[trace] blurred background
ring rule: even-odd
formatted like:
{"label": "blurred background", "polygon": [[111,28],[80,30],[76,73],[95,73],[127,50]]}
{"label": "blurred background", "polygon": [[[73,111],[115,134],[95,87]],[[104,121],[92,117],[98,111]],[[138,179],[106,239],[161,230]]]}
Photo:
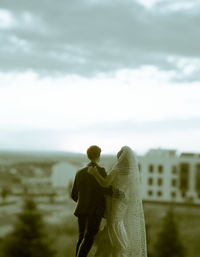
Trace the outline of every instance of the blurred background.
{"label": "blurred background", "polygon": [[[145,215],[146,219],[149,256],[180,256],[197,257],[199,251],[200,181],[200,67],[199,0],[134,0],[112,1],[87,0],[75,1],[61,0],[57,2],[51,0],[45,1],[6,0],[0,2],[0,195],[0,254],[6,257],[13,256],[13,252],[7,249],[15,249],[19,256],[37,256],[41,249],[46,249],[42,256],[72,256],[77,238],[77,225],[73,212],[75,206],[69,195],[76,171],[88,163],[85,153],[89,146],[95,144],[102,148],[101,165],[106,167],[108,173],[115,160],[116,154],[124,144],[130,146],[137,154],[141,173]],[[33,238],[33,248],[26,249],[26,245],[32,245],[26,238]],[[37,230],[29,235],[24,227]],[[16,250],[16,245],[23,245],[22,249]],[[39,248],[35,247],[35,239],[38,243]]]}

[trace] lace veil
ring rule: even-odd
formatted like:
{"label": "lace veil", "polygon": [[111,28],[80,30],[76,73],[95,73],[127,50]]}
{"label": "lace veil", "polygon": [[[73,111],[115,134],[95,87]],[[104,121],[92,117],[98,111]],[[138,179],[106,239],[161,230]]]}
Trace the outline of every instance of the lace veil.
{"label": "lace veil", "polygon": [[120,154],[117,162],[113,168],[118,174],[118,184],[119,188],[125,192],[125,200],[127,208],[125,215],[123,219],[128,238],[128,257],[147,257],[146,240],[146,236],[144,216],[142,200],[141,191],[141,186],[140,173],[138,167],[138,163],[135,154],[129,146],[125,146],[121,148],[119,154]]}

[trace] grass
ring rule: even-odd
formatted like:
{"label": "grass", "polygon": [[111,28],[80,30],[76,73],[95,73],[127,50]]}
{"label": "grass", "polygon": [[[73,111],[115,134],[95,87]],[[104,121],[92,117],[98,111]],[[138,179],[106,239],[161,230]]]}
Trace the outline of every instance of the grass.
{"label": "grass", "polygon": [[56,249],[57,253],[56,257],[76,256],[75,255],[75,248],[78,236],[77,219],[73,216],[68,216],[64,222],[60,224],[54,225],[48,225],[47,227],[47,231],[50,236],[50,237],[54,242],[54,248]]}
{"label": "grass", "polygon": [[[175,206],[174,210],[176,217],[177,224],[181,240],[186,250],[186,257],[199,257],[200,247],[200,206]],[[75,248],[78,237],[78,231],[77,218],[73,214],[74,206],[70,202],[69,206],[70,214],[60,220],[60,224],[47,224],[47,233],[52,241],[54,245],[53,246],[57,251],[56,257],[75,256]],[[162,224],[162,220],[165,214],[168,209],[168,205],[164,204],[144,203],[145,220],[147,225],[148,231],[147,237],[148,239],[148,248],[151,254],[153,252],[154,246],[157,236],[160,231]],[[0,224],[11,223],[15,220],[15,216],[9,215],[5,217],[0,216]],[[66,208],[66,203],[64,203],[62,208]]]}
{"label": "grass", "polygon": [[[199,241],[200,235],[200,206],[194,207],[196,206],[190,206],[184,205],[186,206],[174,206],[174,211],[177,225],[181,241],[185,249],[186,257],[199,257],[200,247]],[[151,253],[153,252],[155,241],[156,243],[157,236],[160,231],[162,225],[162,221],[165,214],[169,207],[168,205],[161,204],[155,205],[157,204],[150,204],[146,203],[144,206],[146,225],[147,223],[148,233],[147,235],[148,239],[148,247]]]}
{"label": "grass", "polygon": [[[186,250],[186,257],[199,257],[200,247],[199,241],[200,235],[200,207],[188,206],[175,206],[174,210],[176,217],[177,224],[181,240]],[[54,235],[55,247],[58,252],[56,257],[74,256],[75,250],[76,242],[78,238],[77,223],[77,219],[73,215],[66,217],[66,220],[62,224],[50,226],[48,231]],[[145,220],[148,228],[148,248],[151,254],[153,252],[154,246],[157,236],[160,231],[162,225],[162,221],[165,214],[168,209],[168,205],[164,204],[160,204],[144,203]]]}

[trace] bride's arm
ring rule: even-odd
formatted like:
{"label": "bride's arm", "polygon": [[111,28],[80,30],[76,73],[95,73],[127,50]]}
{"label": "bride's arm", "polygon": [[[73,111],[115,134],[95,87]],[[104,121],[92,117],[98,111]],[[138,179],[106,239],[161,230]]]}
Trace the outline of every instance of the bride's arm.
{"label": "bride's arm", "polygon": [[105,178],[102,177],[97,170],[96,167],[89,167],[88,172],[95,177],[95,178],[99,184],[103,187],[109,187],[107,186],[111,185],[112,182],[116,174],[116,172],[114,172],[114,170]]}

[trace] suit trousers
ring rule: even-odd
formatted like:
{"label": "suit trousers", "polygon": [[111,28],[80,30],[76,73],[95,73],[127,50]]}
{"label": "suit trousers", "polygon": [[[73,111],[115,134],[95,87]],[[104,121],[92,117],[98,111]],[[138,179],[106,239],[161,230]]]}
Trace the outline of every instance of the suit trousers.
{"label": "suit trousers", "polygon": [[84,215],[78,217],[79,233],[79,238],[77,243],[76,252],[76,256],[79,257],[87,257],[88,254],[92,246],[94,239],[94,238],[97,233],[99,229],[102,217],[93,215],[94,216],[88,216]]}

